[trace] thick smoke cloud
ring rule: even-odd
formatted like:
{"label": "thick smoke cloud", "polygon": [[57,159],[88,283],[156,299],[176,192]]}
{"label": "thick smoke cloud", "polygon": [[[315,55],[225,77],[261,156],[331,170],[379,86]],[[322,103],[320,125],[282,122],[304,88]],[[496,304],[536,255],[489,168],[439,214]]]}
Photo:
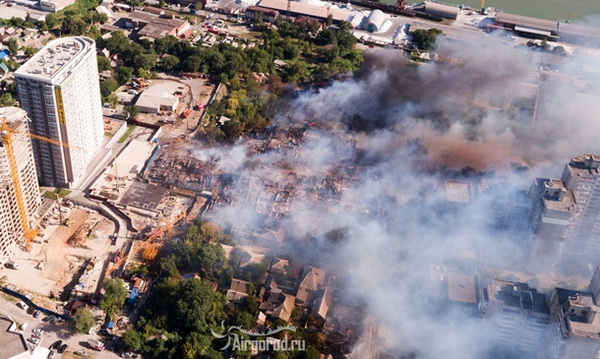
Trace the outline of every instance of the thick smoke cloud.
{"label": "thick smoke cloud", "polygon": [[[430,358],[482,358],[492,346],[493,331],[461,311],[449,309],[441,298],[439,281],[432,279],[431,268],[446,267],[475,272],[493,272],[525,266],[528,255],[526,224],[510,216],[523,218],[522,193],[536,176],[560,176],[562,166],[570,156],[598,150],[596,136],[600,126],[595,118],[600,109],[593,78],[600,76],[587,59],[562,58],[558,70],[540,71],[541,54],[507,44],[505,40],[489,37],[482,43],[439,43],[441,61],[435,64],[409,65],[397,51],[371,50],[365,54],[365,66],[352,77],[316,91],[306,91],[293,100],[288,110],[277,115],[273,123],[279,128],[315,126],[308,129],[301,148],[254,153],[244,140],[228,148],[197,149],[196,154],[200,159],[216,161],[225,173],[234,173],[249,190],[241,199],[234,185],[224,191],[234,199],[228,204],[215,206],[209,217],[226,228],[254,228],[273,226],[257,208],[263,188],[290,176],[308,191],[297,194],[277,224],[286,230],[286,245],[282,252],[337,274],[338,298],[354,297],[365,303],[366,314],[377,327],[375,339],[362,341],[355,347],[352,358],[371,358],[380,349],[393,353],[416,352]],[[448,177],[471,182],[475,189],[483,177],[498,184],[471,197],[470,205],[450,205],[441,186]],[[318,196],[331,176],[345,179],[326,196]],[[232,231],[242,241],[245,231]],[[537,110],[534,103],[540,86]]]}

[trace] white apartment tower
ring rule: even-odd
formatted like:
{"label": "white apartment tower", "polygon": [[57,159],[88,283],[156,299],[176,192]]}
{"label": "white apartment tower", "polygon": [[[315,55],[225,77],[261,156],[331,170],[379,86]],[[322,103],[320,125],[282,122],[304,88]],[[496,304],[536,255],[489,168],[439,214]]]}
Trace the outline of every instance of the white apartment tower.
{"label": "white apartment tower", "polygon": [[[28,136],[27,115],[24,110],[13,107],[0,108],[0,120],[6,121],[11,133],[12,143],[17,171],[17,175],[26,217],[30,227],[38,211],[41,201],[38,185],[31,141]],[[0,263],[6,263],[14,254],[18,240],[24,234],[19,212],[17,196],[13,179],[12,172],[5,141],[0,141]]]}
{"label": "white apartment tower", "polygon": [[64,187],[72,187],[85,177],[86,168],[98,151],[104,136],[101,101],[97,66],[95,42],[88,37],[63,37],[50,42],[15,72],[18,96],[21,107],[26,110],[29,116],[31,133],[40,136],[54,140],[53,143],[33,139],[34,156],[40,184]]}

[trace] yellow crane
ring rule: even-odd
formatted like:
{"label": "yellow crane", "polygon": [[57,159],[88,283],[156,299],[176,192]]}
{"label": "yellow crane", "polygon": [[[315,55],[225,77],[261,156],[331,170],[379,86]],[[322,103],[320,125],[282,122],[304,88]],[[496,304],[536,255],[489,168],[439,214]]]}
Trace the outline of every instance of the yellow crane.
{"label": "yellow crane", "polygon": [[27,218],[21,185],[18,174],[18,169],[13,144],[12,134],[22,134],[34,139],[43,141],[65,147],[75,147],[69,145],[69,144],[26,132],[21,132],[9,127],[5,118],[3,118],[0,129],[0,140],[5,148],[7,154],[12,182],[13,182],[20,222],[25,238],[25,248],[27,251],[31,250],[31,242],[38,232],[38,230],[30,228]]}
{"label": "yellow crane", "polygon": [[127,259],[129,257],[134,257],[141,251],[151,248],[156,248],[157,244],[153,241],[164,233],[170,231],[173,225],[186,216],[186,211],[182,211],[181,213],[176,216],[174,220],[168,219],[166,224],[162,227],[157,230],[153,233],[147,238],[133,249],[133,247],[129,254],[123,256],[119,261],[114,264],[112,268],[112,272],[116,271]]}

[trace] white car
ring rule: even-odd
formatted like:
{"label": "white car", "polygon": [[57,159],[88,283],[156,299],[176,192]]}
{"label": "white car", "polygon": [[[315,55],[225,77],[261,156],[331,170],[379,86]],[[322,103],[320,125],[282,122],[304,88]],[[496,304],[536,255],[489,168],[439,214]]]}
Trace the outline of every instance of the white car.
{"label": "white car", "polygon": [[42,335],[44,331],[42,329],[36,328],[31,331],[34,333],[36,333]]}
{"label": "white car", "polygon": [[39,345],[40,339],[36,338],[31,337],[33,338],[28,338],[27,340],[32,343],[37,345],[38,343]]}
{"label": "white car", "polygon": [[18,306],[24,310],[27,310],[28,309],[28,305],[26,304],[22,301],[21,301],[16,305]]}

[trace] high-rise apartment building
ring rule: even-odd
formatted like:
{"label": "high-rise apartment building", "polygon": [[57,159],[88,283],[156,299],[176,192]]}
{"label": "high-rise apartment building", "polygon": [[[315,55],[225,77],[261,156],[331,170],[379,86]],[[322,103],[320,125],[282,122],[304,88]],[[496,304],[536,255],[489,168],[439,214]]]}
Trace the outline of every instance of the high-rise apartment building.
{"label": "high-rise apartment building", "polygon": [[576,209],[575,199],[572,191],[567,189],[562,181],[558,180],[537,178],[529,191],[529,195],[531,203],[529,216],[536,236],[532,251],[527,267],[527,271],[531,273],[537,273],[550,270],[553,270],[564,246],[569,226]]}
{"label": "high-rise apartment building", "polygon": [[600,351],[600,315],[598,315],[598,308],[594,302],[595,298],[592,293],[557,288],[554,293],[550,302],[550,307],[552,320],[546,331],[542,344],[542,349],[536,357],[542,359],[597,358]]}
{"label": "high-rise apartment building", "polygon": [[[16,167],[16,172],[26,218],[30,226],[35,217],[41,202],[40,194],[37,181],[31,141],[28,136],[27,115],[24,110],[12,107],[0,108],[0,120],[6,121],[12,140],[12,145]],[[14,182],[13,170],[9,159],[8,144],[3,137],[0,143],[0,263],[6,263],[14,254],[17,242],[24,234],[19,211],[17,194]],[[0,137],[8,135],[3,133]]]}
{"label": "high-rise apartment building", "polygon": [[515,358],[535,358],[541,349],[541,342],[550,320],[550,313],[546,297],[527,284],[497,279],[493,279],[491,283],[483,290],[483,301],[480,308],[484,322],[493,329],[493,336],[492,341],[494,357]]}
{"label": "high-rise apartment building", "polygon": [[41,183],[45,185],[71,187],[85,177],[87,167],[98,151],[104,135],[95,43],[92,39],[85,37],[63,37],[50,42],[15,72],[15,77],[20,105],[29,115],[31,133],[57,141],[52,143],[37,140],[33,141],[34,154],[38,176]]}
{"label": "high-rise apartment building", "polygon": [[532,272],[549,270],[568,275],[589,273],[594,267],[600,255],[600,156],[589,154],[573,157],[565,167],[560,181],[556,180],[536,180],[530,192],[532,201],[530,213],[536,235],[536,241],[533,252],[528,268]]}

